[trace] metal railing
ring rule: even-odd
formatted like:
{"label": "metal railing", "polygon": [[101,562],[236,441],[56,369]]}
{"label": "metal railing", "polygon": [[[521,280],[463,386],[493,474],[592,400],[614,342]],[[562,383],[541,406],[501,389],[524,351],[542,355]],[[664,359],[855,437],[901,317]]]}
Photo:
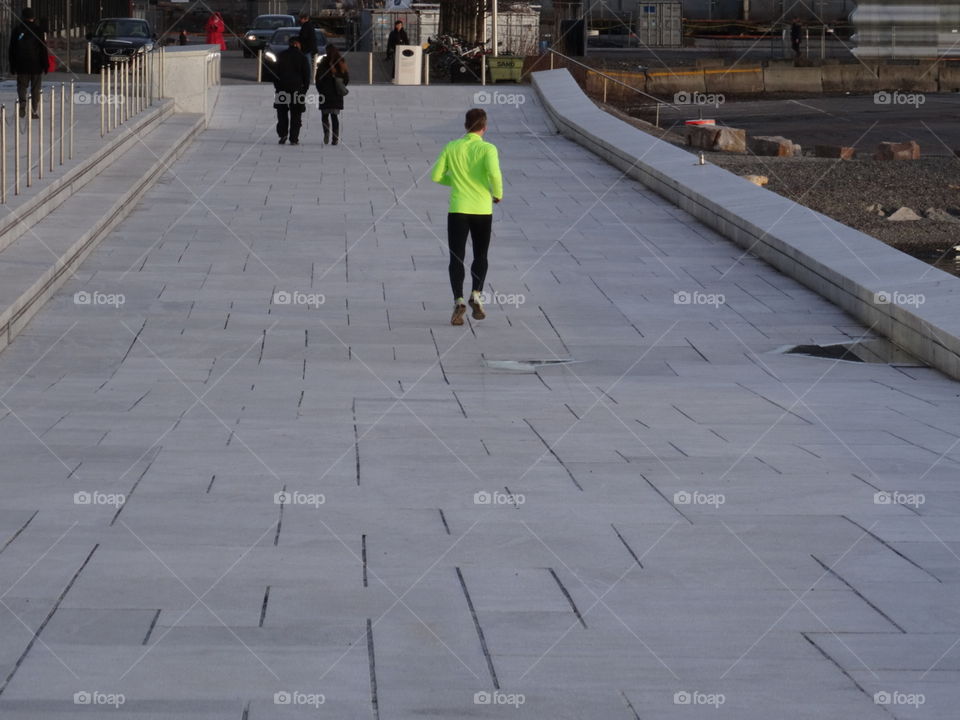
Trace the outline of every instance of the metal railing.
{"label": "metal railing", "polygon": [[[74,158],[75,150],[76,106],[98,105],[100,138],[104,137],[154,104],[160,97],[159,89],[163,74],[163,51],[134,55],[126,62],[105,64],[101,71],[98,91],[77,90],[74,81],[47,84],[41,90],[36,108],[30,96],[22,104],[19,99],[14,102],[12,117],[6,105],[0,105],[0,203],[7,204],[11,193],[16,196]],[[219,57],[216,62],[208,64],[209,71],[219,73]]]}

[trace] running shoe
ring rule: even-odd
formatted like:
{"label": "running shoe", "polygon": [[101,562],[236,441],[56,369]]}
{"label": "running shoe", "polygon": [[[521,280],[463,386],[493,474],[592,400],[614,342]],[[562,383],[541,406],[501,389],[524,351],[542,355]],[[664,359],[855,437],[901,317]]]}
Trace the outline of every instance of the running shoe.
{"label": "running shoe", "polygon": [[470,306],[472,309],[472,315],[473,319],[480,320],[485,319],[486,315],[484,311],[479,291],[474,291],[471,295],[469,302]]}
{"label": "running shoe", "polygon": [[451,325],[460,326],[464,324],[464,317],[466,312],[467,306],[462,297],[456,301],[453,313],[451,319]]}

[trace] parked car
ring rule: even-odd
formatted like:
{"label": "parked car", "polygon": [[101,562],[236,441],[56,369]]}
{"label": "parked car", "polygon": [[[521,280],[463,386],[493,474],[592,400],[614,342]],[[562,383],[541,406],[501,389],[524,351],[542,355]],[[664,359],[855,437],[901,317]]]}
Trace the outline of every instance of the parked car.
{"label": "parked car", "polygon": [[91,44],[92,72],[98,72],[107,64],[129,61],[135,55],[153,50],[156,38],[148,22],[144,19],[132,18],[106,18],[99,22],[94,32],[87,35],[87,39]]}
{"label": "parked car", "polygon": [[253,27],[245,32],[240,44],[244,57],[251,57],[266,47],[268,41],[274,32],[279,28],[291,27],[296,25],[296,19],[291,15],[283,15],[270,14],[258,16],[254,21]]}
{"label": "parked car", "polygon": [[[276,30],[268,41],[264,54],[265,77],[271,80],[273,67],[277,60],[277,55],[288,47],[290,37],[299,35],[300,27],[285,27]],[[315,75],[316,69],[320,62],[326,54],[327,38],[321,29],[314,28],[316,33],[318,51],[314,57],[314,66],[311,78]]]}

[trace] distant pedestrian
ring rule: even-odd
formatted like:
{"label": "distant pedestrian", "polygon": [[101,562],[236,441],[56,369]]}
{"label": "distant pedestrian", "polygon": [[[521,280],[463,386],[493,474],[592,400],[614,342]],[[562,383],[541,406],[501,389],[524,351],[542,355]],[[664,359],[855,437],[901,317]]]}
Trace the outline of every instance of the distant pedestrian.
{"label": "distant pedestrian", "polygon": [[21,19],[13,26],[8,52],[10,71],[17,76],[17,93],[20,103],[19,116],[25,118],[28,86],[30,90],[31,114],[32,118],[38,118],[41,95],[42,77],[49,69],[48,51],[43,30],[36,22],[33,8],[27,7],[22,10]]}
{"label": "distant pedestrian", "polygon": [[340,140],[340,122],[339,115],[344,107],[344,99],[349,81],[349,74],[346,61],[336,47],[328,46],[326,57],[322,59],[317,69],[315,78],[316,86],[319,96],[319,105],[322,115],[323,139],[324,144],[330,143],[332,130],[332,144],[337,145]]}
{"label": "distant pedestrian", "polygon": [[791,43],[795,59],[799,59],[801,55],[801,45],[802,41],[803,27],[799,18],[794,18],[790,29]]}
{"label": "distant pedestrian", "polygon": [[224,37],[224,33],[225,25],[220,12],[214,12],[208,20],[205,27],[207,44],[216,45],[224,52],[227,48]]}
{"label": "distant pedestrian", "polygon": [[310,71],[307,60],[300,49],[300,42],[298,36],[291,36],[288,41],[289,47],[278,54],[274,72],[275,108],[277,112],[277,124],[276,128],[280,145],[284,144],[289,139],[291,145],[298,145],[302,121],[302,115],[305,110],[305,98],[310,82]]}
{"label": "distant pedestrian", "polygon": [[178,45],[183,46],[188,44],[188,37],[186,29],[181,29],[178,38]]}
{"label": "distant pedestrian", "polygon": [[394,76],[395,68],[394,58],[396,45],[409,45],[409,38],[404,28],[404,24],[402,20],[397,20],[394,25],[394,29],[388,35],[386,55],[386,60],[390,65],[392,78]]}
{"label": "distant pedestrian", "polygon": [[309,65],[312,70],[315,55],[318,53],[318,47],[316,33],[316,29],[311,21],[308,13],[304,12],[300,14],[300,28],[299,35],[301,50],[307,57]]}
{"label": "distant pedestrian", "polygon": [[448,216],[449,276],[455,302],[451,325],[463,325],[467,306],[463,296],[466,243],[468,234],[472,239],[473,259],[471,266],[472,289],[469,302],[473,318],[479,320],[485,318],[482,296],[488,265],[487,256],[491,237],[493,204],[501,202],[503,190],[497,147],[483,140],[487,127],[487,115],[483,109],[475,108],[466,112],[465,122],[466,136],[449,143],[445,146],[432,171],[432,181],[451,187]]}

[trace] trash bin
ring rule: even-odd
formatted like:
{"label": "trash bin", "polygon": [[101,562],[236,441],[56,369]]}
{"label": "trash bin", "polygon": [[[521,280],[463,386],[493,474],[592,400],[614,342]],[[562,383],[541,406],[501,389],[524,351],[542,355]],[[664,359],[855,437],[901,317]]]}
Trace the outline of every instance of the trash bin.
{"label": "trash bin", "polygon": [[423,51],[421,46],[405,45],[397,45],[395,51],[394,84],[403,85],[421,85],[422,71]]}
{"label": "trash bin", "polygon": [[503,81],[521,82],[524,58],[517,56],[488,56],[486,59],[486,64],[488,71],[488,82],[495,83]]}

